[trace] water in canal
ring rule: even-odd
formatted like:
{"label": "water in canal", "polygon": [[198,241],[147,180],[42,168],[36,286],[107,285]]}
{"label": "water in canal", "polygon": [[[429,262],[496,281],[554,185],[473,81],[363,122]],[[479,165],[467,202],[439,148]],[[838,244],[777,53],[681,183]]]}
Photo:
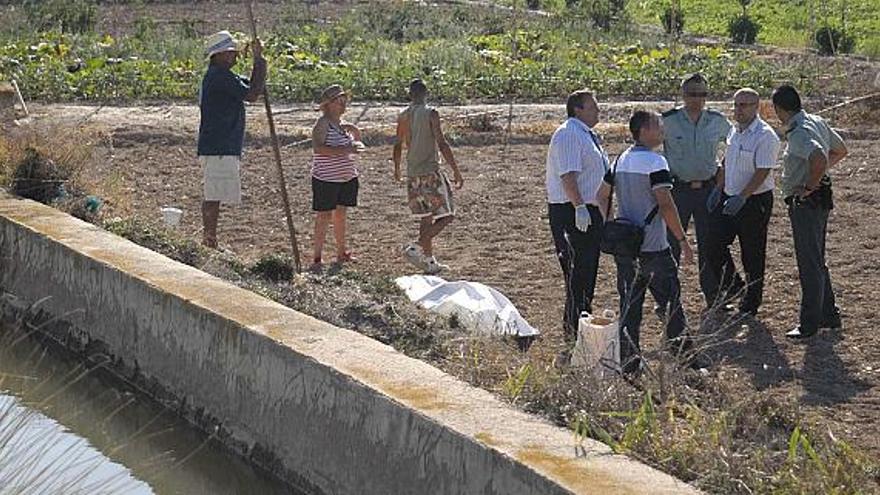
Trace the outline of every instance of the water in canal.
{"label": "water in canal", "polygon": [[13,494],[176,494],[196,495],[251,494],[298,494],[289,487],[230,453],[218,442],[179,418],[168,410],[104,371],[87,369],[80,361],[56,345],[50,345],[12,330],[7,325],[0,329],[0,495]]}

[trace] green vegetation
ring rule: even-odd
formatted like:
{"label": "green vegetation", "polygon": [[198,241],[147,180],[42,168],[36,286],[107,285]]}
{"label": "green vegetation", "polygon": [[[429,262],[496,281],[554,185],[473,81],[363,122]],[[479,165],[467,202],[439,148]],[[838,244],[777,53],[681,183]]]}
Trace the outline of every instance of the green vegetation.
{"label": "green vegetation", "polygon": [[[447,101],[558,97],[577,86],[589,86],[604,94],[624,94],[635,97],[675,94],[681,74],[701,69],[719,91],[730,91],[743,85],[767,90],[780,80],[791,80],[810,93],[812,78],[800,75],[807,72],[793,65],[781,66],[769,60],[755,59],[749,50],[696,46],[670,50],[660,39],[650,40],[640,33],[637,43],[625,26],[606,30],[584,28],[588,21],[579,4],[572,5],[573,15],[545,17],[467,7],[426,7],[408,3],[401,5],[373,5],[350,13],[331,23],[317,23],[294,13],[278,25],[286,27],[265,35],[266,54],[272,68],[270,87],[278,100],[310,101],[325,85],[338,81],[364,99],[403,99],[406,81],[416,75],[426,79],[438,97]],[[28,98],[47,101],[70,100],[93,100],[104,101],[174,99],[194,101],[205,65],[201,40],[191,26],[159,26],[148,18],[141,18],[132,34],[117,39],[98,33],[62,33],[7,28],[5,43],[0,34],[0,76],[17,78]]]}
{"label": "green vegetation", "polygon": [[[855,51],[873,57],[880,57],[880,2],[876,0],[833,0],[826,2],[815,0],[753,0],[749,7],[749,15],[761,28],[757,38],[757,42],[780,46],[799,47],[814,46],[814,37],[819,28],[827,25],[843,30],[855,39]],[[735,0],[680,0],[687,31],[696,34],[727,36],[730,21],[741,14],[741,4]],[[628,5],[629,12],[638,22],[660,24],[659,14],[669,5],[670,0],[633,0]]]}

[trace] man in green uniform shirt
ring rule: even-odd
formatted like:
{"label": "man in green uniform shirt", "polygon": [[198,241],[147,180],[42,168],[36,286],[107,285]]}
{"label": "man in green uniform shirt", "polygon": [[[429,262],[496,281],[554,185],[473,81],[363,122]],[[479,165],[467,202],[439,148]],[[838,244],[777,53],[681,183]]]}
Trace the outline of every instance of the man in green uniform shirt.
{"label": "man in green uniform shirt", "polygon": [[787,145],[783,157],[783,168],[780,186],[790,218],[802,294],[799,319],[799,325],[787,333],[788,337],[799,339],[810,337],[816,334],[820,328],[841,328],[840,312],[836,305],[830,275],[825,260],[826,227],[830,211],[833,207],[831,195],[831,182],[826,171],[847,155],[847,149],[841,137],[820,117],[807,113],[803,110],[798,92],[792,86],[782,85],[774,91],[772,99],[777,116],[784,126]]}
{"label": "man in green uniform shirt", "polygon": [[[700,274],[700,284],[708,308],[718,305],[727,309],[725,296],[737,294],[745,286],[737,272],[728,248],[722,255],[724,260],[722,269],[723,281],[712,281],[712,271],[706,268],[706,249],[709,232],[709,212],[706,204],[714,188],[716,174],[719,170],[718,149],[725,141],[732,127],[730,123],[722,113],[705,107],[708,90],[708,80],[700,74],[693,74],[684,79],[681,86],[684,106],[673,109],[662,114],[665,131],[664,151],[673,179],[672,195],[677,206],[682,226],[687,230],[692,216],[695,224]],[[670,232],[669,239],[676,261],[681,258],[678,243]],[[720,294],[713,293],[714,288],[719,286],[723,289]],[[719,301],[715,300],[718,294],[725,298]]]}

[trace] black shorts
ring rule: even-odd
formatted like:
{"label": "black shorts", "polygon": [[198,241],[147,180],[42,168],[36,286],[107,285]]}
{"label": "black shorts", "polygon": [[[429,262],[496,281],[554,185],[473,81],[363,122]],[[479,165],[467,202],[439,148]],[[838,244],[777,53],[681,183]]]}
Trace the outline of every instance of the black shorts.
{"label": "black shorts", "polygon": [[312,190],[313,196],[312,207],[313,211],[330,211],[335,210],[337,206],[356,207],[359,185],[358,178],[354,178],[346,182],[329,182],[320,180],[312,177]]}

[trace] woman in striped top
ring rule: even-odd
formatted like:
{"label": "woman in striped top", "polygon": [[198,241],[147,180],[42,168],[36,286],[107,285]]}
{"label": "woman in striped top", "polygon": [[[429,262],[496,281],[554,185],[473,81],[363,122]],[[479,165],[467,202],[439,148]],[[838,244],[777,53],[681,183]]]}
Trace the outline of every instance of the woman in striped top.
{"label": "woman in striped top", "polygon": [[360,130],[354,125],[342,123],[341,118],[346,109],[347,96],[340,85],[332,85],[322,92],[320,104],[322,115],[317,121],[312,132],[313,156],[311,167],[313,202],[313,209],[316,213],[314,236],[314,264],[320,266],[322,262],[322,251],[328,227],[332,219],[337,251],[337,262],[354,261],[351,251],[346,249],[346,208],[357,206],[358,176],[356,155],[366,149],[361,141]]}

